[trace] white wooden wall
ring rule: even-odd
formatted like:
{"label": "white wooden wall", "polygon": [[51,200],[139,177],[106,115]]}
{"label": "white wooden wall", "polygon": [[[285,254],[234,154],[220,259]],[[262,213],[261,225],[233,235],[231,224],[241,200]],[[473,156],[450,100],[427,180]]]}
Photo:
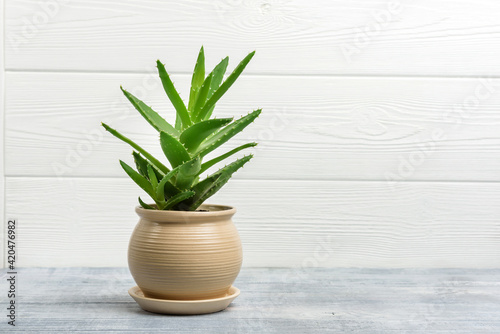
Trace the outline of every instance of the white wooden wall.
{"label": "white wooden wall", "polygon": [[261,117],[226,148],[251,140],[259,141],[255,159],[209,202],[235,205],[239,211],[235,218],[244,244],[246,266],[404,267],[500,267],[500,35],[500,2],[492,0],[470,1],[224,0],[208,1],[112,0],[5,0],[4,24],[5,34],[5,71],[5,98],[2,102],[4,140],[0,163],[5,180],[5,216],[19,219],[19,264],[25,266],[125,266],[128,239],[137,220],[133,210],[139,190],[119,169],[118,158],[130,160],[130,148],[103,132],[98,124],[104,120],[160,155],[154,130],[134,112],[118,89],[121,83],[165,115],[174,115],[155,75],[155,59],[162,59],[186,98],[190,74],[199,48],[203,43],[210,67],[229,54],[232,68],[248,51],[257,50],[254,60],[216,109],[218,116],[242,115],[260,106],[264,111]]}

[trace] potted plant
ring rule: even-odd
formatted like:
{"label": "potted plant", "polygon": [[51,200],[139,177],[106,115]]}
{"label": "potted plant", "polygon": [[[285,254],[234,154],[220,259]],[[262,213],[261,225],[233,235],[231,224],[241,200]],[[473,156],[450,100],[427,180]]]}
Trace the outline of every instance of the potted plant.
{"label": "potted plant", "polygon": [[132,146],[135,169],[120,159],[120,164],[129,177],[151,197],[154,203],[148,205],[139,197],[139,205],[135,210],[140,219],[131,237],[128,250],[128,262],[131,273],[138,286],[128,290],[132,297],[146,310],[161,313],[198,314],[218,311],[225,308],[240,292],[232,285],[241,268],[242,256],[241,244],[238,233],[231,219],[237,210],[229,206],[204,204],[205,201],[225,185],[233,174],[251,159],[252,154],[237,159],[204,178],[202,176],[208,169],[246,148],[253,147],[256,143],[247,143],[206,161],[205,157],[240,132],[258,117],[262,110],[256,110],[236,120],[232,118],[211,118],[215,105],[237,79],[252,58],[255,52],[249,53],[223,81],[229,59],[225,58],[206,76],[203,46],[199,53],[193,73],[188,105],[181,99],[162,62],[156,61],[163,88],[177,112],[174,127],[150,107],[126,90],[121,87],[122,92],[135,108],[159,134],[160,145],[170,165],[166,165],[133,141],[104,123],[101,125],[112,135]]}

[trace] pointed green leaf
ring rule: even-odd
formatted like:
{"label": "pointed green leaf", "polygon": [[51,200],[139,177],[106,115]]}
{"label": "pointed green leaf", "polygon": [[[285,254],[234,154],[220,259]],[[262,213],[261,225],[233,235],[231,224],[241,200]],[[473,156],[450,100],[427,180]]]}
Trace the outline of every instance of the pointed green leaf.
{"label": "pointed green leaf", "polygon": [[163,131],[177,137],[179,136],[179,132],[173,127],[163,118],[156,112],[150,107],[130,93],[121,87],[120,87],[123,93],[140,114],[158,131]]}
{"label": "pointed green leaf", "polygon": [[183,204],[189,206],[189,210],[195,210],[207,199],[213,195],[224,186],[231,177],[233,173],[239,169],[250,160],[254,156],[250,155],[237,160],[221,169],[215,173],[209,176],[205,179],[191,188],[195,193],[195,195]]}
{"label": "pointed green leaf", "polygon": [[[222,81],[227,68],[228,63],[229,59],[230,58],[226,57],[215,67],[212,73],[213,73],[213,77],[211,83],[209,92],[207,98],[208,99],[212,96],[215,91],[219,88]],[[206,117],[205,115],[205,119],[209,119],[215,107],[215,105],[213,105],[208,111]]]}
{"label": "pointed green leaf", "polygon": [[139,197],[138,196],[138,200],[141,206],[145,209],[149,209],[154,210],[155,208],[149,205],[142,201],[143,200]]}
{"label": "pointed green leaf", "polygon": [[122,167],[132,180],[138,185],[147,193],[154,198],[155,196],[152,185],[151,184],[148,180],[137,172],[124,162],[120,160],[120,163]]}
{"label": "pointed green leaf", "polygon": [[195,151],[199,146],[206,138],[214,133],[221,128],[229,123],[234,119],[230,118],[221,118],[219,119],[213,119],[199,122],[184,130],[179,138],[180,142],[183,143],[186,148],[189,152]]}
{"label": "pointed green leaf", "polygon": [[213,94],[203,107],[198,116],[198,119],[202,120],[203,119],[207,119],[209,112],[215,104],[227,91],[236,80],[242,72],[254,55],[256,51],[254,51],[249,54],[239,63],[235,69],[220,86]]}
{"label": "pointed green leaf", "polygon": [[135,151],[133,151],[134,163],[135,161],[136,167],[137,169],[140,174],[145,177],[148,177],[148,166],[149,164],[146,159],[143,158],[140,154]]}
{"label": "pointed green leaf", "polygon": [[226,142],[231,138],[243,130],[247,126],[255,120],[261,113],[261,109],[259,109],[241,118],[226,126],[226,127],[215,134],[200,145],[195,154],[199,154],[203,157],[207,154],[211,152]]}
{"label": "pointed green leaf", "polygon": [[164,89],[167,95],[172,103],[178,114],[182,122],[182,127],[189,127],[192,123],[186,107],[183,101],[179,95],[172,82],[163,64],[158,60],[157,63],[159,74]]}
{"label": "pointed green leaf", "polygon": [[103,123],[101,123],[102,126],[115,137],[125,142],[141,153],[144,157],[152,163],[153,167],[155,167],[160,170],[164,173],[168,173],[170,170],[159,161],[155,158],[149,153],[130,139],[124,136],[114,129]]}
{"label": "pointed green leaf", "polygon": [[182,121],[179,115],[179,114],[176,113],[176,116],[175,129],[179,131],[182,131]]}
{"label": "pointed green leaf", "polygon": [[198,175],[201,167],[201,160],[200,156],[197,156],[186,162],[183,165],[179,166],[179,173],[184,175],[186,176],[190,176],[194,177],[194,176]]}
{"label": "pointed green leaf", "polygon": [[[195,193],[192,191],[187,191],[178,194],[171,198],[167,201],[165,206],[165,210],[168,210],[182,202],[192,197]],[[183,210],[182,206],[178,209]],[[185,210],[189,209],[188,208],[187,206],[184,210]]]}
{"label": "pointed green leaf", "polygon": [[222,81],[228,65],[229,58],[227,57],[226,57],[217,65],[216,66],[212,72],[213,76],[210,87],[208,95],[209,99],[219,87]]}
{"label": "pointed green leaf", "polygon": [[176,138],[165,132],[160,132],[160,141],[161,147],[167,158],[171,164],[172,168],[174,168],[184,163],[185,162],[190,160],[190,156],[186,149]]}
{"label": "pointed green leaf", "polygon": [[227,158],[240,151],[247,148],[254,147],[258,144],[254,142],[252,143],[248,143],[240,146],[226,153],[208,161],[202,164],[199,174],[203,173],[204,172],[211,167],[217,163],[218,163]]}
{"label": "pointed green leaf", "polygon": [[150,165],[147,166],[148,170],[148,174],[149,180],[153,188],[154,193],[156,193],[156,189],[158,185],[158,181],[156,177],[156,175],[154,171],[152,166]]}
{"label": "pointed green leaf", "polygon": [[206,79],[200,89],[197,96],[196,102],[192,111],[192,119],[196,121],[198,121],[197,116],[200,112],[207,99],[208,94],[213,74],[210,74]]}
{"label": "pointed green leaf", "polygon": [[233,173],[244,166],[249,160],[253,158],[252,154],[243,157],[238,159],[224,167],[220,169],[216,172],[211,175],[212,176],[224,175],[227,177],[231,177]]}
{"label": "pointed green leaf", "polygon": [[181,190],[174,186],[171,182],[167,182],[164,187],[164,194],[166,198],[169,198],[181,192]]}
{"label": "pointed green leaf", "polygon": [[[175,174],[177,174],[179,167],[177,167],[165,175],[161,180],[158,185],[156,189],[156,198],[160,199],[161,198],[165,199],[166,189],[166,185],[174,186],[169,182]],[[174,192],[174,193],[168,192],[168,197],[176,196],[175,195],[179,192]]]}
{"label": "pointed green leaf", "polygon": [[199,173],[201,168],[201,160],[200,156],[196,156],[196,157],[187,162],[182,165],[178,166],[179,172],[177,176],[175,185],[180,189],[188,189],[194,182],[196,177]]}
{"label": "pointed green leaf", "polygon": [[197,98],[198,92],[204,80],[205,74],[205,63],[204,50],[202,46],[199,52],[196,64],[193,72],[189,99],[188,108],[189,111],[192,112]]}
{"label": "pointed green leaf", "polygon": [[152,167],[155,173],[157,179],[160,180],[162,179],[164,174],[160,172],[157,168],[152,165],[137,152],[133,151],[133,155],[137,170],[143,176],[149,179],[148,170],[148,166]]}
{"label": "pointed green leaf", "polygon": [[217,181],[222,180],[222,175],[211,175],[194,185],[191,189],[196,194],[188,200],[187,200],[182,203],[184,206],[189,207],[189,210],[192,211],[196,210],[200,205],[195,206],[194,204],[200,201],[217,183]]}

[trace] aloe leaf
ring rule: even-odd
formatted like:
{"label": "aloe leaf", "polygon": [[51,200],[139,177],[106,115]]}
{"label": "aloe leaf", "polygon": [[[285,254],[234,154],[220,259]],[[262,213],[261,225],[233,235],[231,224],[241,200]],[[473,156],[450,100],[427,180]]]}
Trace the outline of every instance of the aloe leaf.
{"label": "aloe leaf", "polygon": [[210,98],[218,88],[219,88],[222,81],[228,65],[229,59],[230,58],[226,57],[218,64],[216,66],[212,72],[213,73],[213,77],[211,82],[210,89],[208,94],[208,98]]}
{"label": "aloe leaf", "polygon": [[214,74],[210,74],[205,80],[203,84],[199,90],[196,100],[196,102],[192,111],[192,119],[196,121],[195,122],[199,121],[197,117],[199,114],[201,110],[207,99],[208,94],[213,75]]}
{"label": "aloe leaf", "polygon": [[247,148],[254,147],[258,144],[254,142],[251,143],[248,143],[240,146],[226,153],[208,161],[202,164],[199,173],[200,174],[204,172],[211,167],[217,163],[218,163],[227,158],[240,151]]}
{"label": "aloe leaf", "polygon": [[[230,58],[226,57],[216,66],[212,72],[213,73],[213,77],[211,83],[209,92],[207,98],[208,99],[212,96],[215,91],[219,88],[222,81],[227,68],[228,63],[229,59]],[[209,119],[214,109],[215,105],[213,105],[208,111],[206,117],[205,115],[205,119]]]}
{"label": "aloe leaf", "polygon": [[161,147],[167,158],[171,164],[172,168],[174,168],[184,163],[185,162],[190,160],[190,155],[186,149],[176,138],[165,132],[160,132],[160,141]]}
{"label": "aloe leaf", "polygon": [[176,178],[175,185],[180,189],[186,189],[190,187],[194,182],[196,177],[199,173],[201,168],[201,160],[200,156],[196,156],[196,157],[187,162],[179,166],[179,172]]}
{"label": "aloe leaf", "polygon": [[197,209],[200,205],[196,206],[193,204],[200,201],[200,199],[204,197],[216,183],[216,182],[223,177],[220,175],[211,175],[194,185],[191,189],[196,194],[188,200],[184,201],[182,204],[183,206],[188,208],[189,211],[193,211]]}
{"label": "aloe leaf", "polygon": [[212,185],[199,199],[192,204],[191,208],[194,210],[200,206],[204,202],[218,191],[227,183],[234,173],[245,165],[254,155],[249,155],[242,158],[238,159],[232,163],[226,166],[210,176],[213,177],[218,177],[216,181]]}
{"label": "aloe leaf", "polygon": [[201,144],[197,150],[196,150],[195,154],[199,154],[203,157],[207,154],[211,152],[226,142],[231,138],[240,132],[257,118],[261,114],[261,109],[259,109],[239,119],[228,125],[223,129],[218,132]]}
{"label": "aloe leaf", "polygon": [[157,179],[159,180],[163,178],[164,174],[160,172],[157,168],[152,165],[137,152],[133,150],[133,155],[137,170],[143,176],[149,179],[148,170],[148,166],[152,167],[155,173]]}
{"label": "aloe leaf", "polygon": [[[157,188],[156,189],[156,196],[158,199],[163,198],[165,198],[166,188],[167,185],[171,185],[170,180],[174,175],[178,172],[179,168],[175,168],[164,176],[158,184]],[[173,193],[169,191],[168,193],[168,197],[171,197],[176,195],[179,191]]]}
{"label": "aloe leaf", "polygon": [[184,164],[179,166],[179,173],[188,176],[194,176],[198,175],[201,167],[201,158],[200,156],[196,156],[189,161],[184,163]]}
{"label": "aloe leaf", "polygon": [[183,101],[179,95],[172,82],[163,64],[158,60],[157,63],[159,74],[164,89],[167,95],[172,103],[178,114],[180,118],[182,123],[182,127],[189,127],[192,123],[186,107]]}
{"label": "aloe leaf", "polygon": [[196,64],[195,65],[191,82],[191,86],[188,107],[188,111],[192,112],[197,98],[198,92],[204,81],[205,73],[205,63],[204,50],[202,46],[199,52]]}
{"label": "aloe leaf", "polygon": [[184,145],[189,152],[195,151],[199,146],[206,138],[214,133],[222,127],[229,123],[234,119],[230,118],[221,118],[219,119],[213,119],[202,121],[191,126],[183,131],[179,138],[180,142]]}
{"label": "aloe leaf", "polygon": [[179,115],[180,114],[176,114],[176,116],[175,129],[179,131],[182,131],[182,121]]}
{"label": "aloe leaf", "polygon": [[122,167],[132,180],[147,193],[152,197],[155,198],[155,194],[153,190],[153,186],[151,184],[148,180],[137,172],[131,167],[124,162],[120,160],[120,163]]}
{"label": "aloe leaf", "polygon": [[221,169],[215,173],[209,176],[205,179],[192,187],[192,189],[195,193],[195,195],[183,204],[190,207],[189,208],[190,211],[196,210],[203,202],[213,195],[224,186],[231,177],[234,172],[243,167],[253,156],[249,155],[239,159]]}
{"label": "aloe leaf", "polygon": [[110,127],[104,123],[100,123],[106,130],[107,131],[117,138],[125,142],[131,146],[136,150],[139,152],[148,160],[153,164],[153,167],[155,167],[160,170],[164,173],[168,173],[170,170],[159,161],[155,158],[149,153],[137,144],[114,129]]}
{"label": "aloe leaf", "polygon": [[155,208],[149,205],[142,201],[143,200],[139,197],[138,196],[138,200],[141,206],[145,209],[150,209],[154,210]]}
{"label": "aloe leaf", "polygon": [[148,170],[148,174],[149,180],[152,186],[154,193],[156,193],[156,189],[158,185],[158,180],[152,166],[150,165],[149,164],[147,168]]}
{"label": "aloe leaf", "polygon": [[137,169],[140,174],[145,177],[148,177],[148,166],[149,164],[146,159],[143,158],[140,154],[135,151],[133,151],[134,163],[135,161],[136,167]]}
{"label": "aloe leaf", "polygon": [[210,175],[211,176],[226,175],[224,176],[231,177],[233,173],[244,166],[247,162],[253,158],[252,154],[245,156],[236,160],[224,167],[220,169],[216,172]]}
{"label": "aloe leaf", "polygon": [[195,193],[192,191],[187,191],[178,194],[174,196],[167,201],[164,209],[167,210],[171,209],[171,208],[180,203],[192,197]]}
{"label": "aloe leaf", "polygon": [[[150,179],[148,169],[151,167],[153,170],[157,181],[158,180],[164,180],[166,175],[163,174],[159,171],[146,160],[139,155],[140,154],[134,151],[133,153],[134,159],[136,163],[137,169],[141,175],[149,179]],[[171,182],[161,184],[161,181],[156,188],[156,196],[157,204],[166,197],[170,197],[180,192],[179,188],[178,190]],[[168,175],[172,175],[171,173],[175,171],[173,170],[166,174]],[[165,180],[168,181],[169,177]]]}
{"label": "aloe leaf", "polygon": [[177,137],[179,136],[179,132],[155,111],[151,107],[147,106],[144,102],[140,100],[132,94],[121,87],[120,87],[123,93],[139,113],[158,131],[163,131]]}
{"label": "aloe leaf", "polygon": [[198,119],[207,119],[209,112],[215,104],[225,93],[232,85],[243,71],[244,69],[255,54],[255,51],[253,51],[244,58],[237,66],[234,70],[220,86],[219,88],[215,90],[213,94],[208,100],[203,107],[198,116]]}
{"label": "aloe leaf", "polygon": [[165,198],[169,198],[172,197],[181,192],[182,191],[178,188],[170,181],[172,181],[171,179],[168,183],[167,181],[164,187],[164,196]]}

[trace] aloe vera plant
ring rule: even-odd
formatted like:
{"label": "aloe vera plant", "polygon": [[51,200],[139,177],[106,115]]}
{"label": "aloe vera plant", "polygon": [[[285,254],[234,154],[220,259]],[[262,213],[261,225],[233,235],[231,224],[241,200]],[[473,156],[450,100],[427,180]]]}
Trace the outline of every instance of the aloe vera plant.
{"label": "aloe vera plant", "polygon": [[159,134],[160,145],[170,165],[167,166],[129,138],[102,122],[102,126],[112,135],[128,144],[134,149],[133,153],[136,169],[120,160],[120,164],[129,177],[153,199],[156,205],[148,205],[139,197],[139,204],[146,209],[194,211],[207,199],[224,186],[235,172],[248,162],[253,156],[247,155],[232,162],[202,180],[200,176],[211,167],[223,161],[241,150],[258,145],[252,141],[204,162],[205,157],[240,132],[259,116],[261,109],[256,110],[236,120],[232,118],[211,118],[215,105],[237,79],[252,58],[255,52],[248,54],[224,81],[224,77],[228,63],[228,57],[224,58],[212,71],[206,75],[204,49],[201,47],[193,73],[188,104],[184,103],[169,76],[163,64],[158,60],[157,67],[164,90],[176,111],[175,125],[173,126],[149,106],[129,92],[121,87],[122,92],[134,107]]}

